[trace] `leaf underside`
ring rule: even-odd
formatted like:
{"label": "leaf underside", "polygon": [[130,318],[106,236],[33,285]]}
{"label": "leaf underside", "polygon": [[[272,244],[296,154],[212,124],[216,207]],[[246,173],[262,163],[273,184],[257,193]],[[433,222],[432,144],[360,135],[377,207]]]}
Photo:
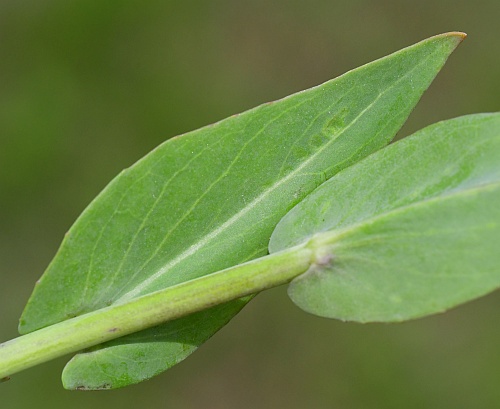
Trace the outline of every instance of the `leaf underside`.
{"label": "leaf underside", "polygon": [[500,114],[481,114],[467,116],[435,124],[378,152],[331,178],[292,210],[278,225],[271,239],[270,251],[274,252],[309,239],[330,245],[332,260],[327,267],[313,267],[305,274],[296,278],[289,286],[289,295],[299,307],[316,315],[363,322],[381,321],[386,322],[405,320],[439,312],[491,292],[500,286]]}
{"label": "leaf underside", "polygon": [[[463,36],[457,32],[434,37],[357,69],[324,84],[167,141],[113,180],[89,206],[70,229],[56,256],[35,288],[20,321],[20,333],[27,333],[67,319],[214,272],[266,254],[269,239],[276,224],[291,208],[319,185],[341,170],[384,146],[394,137],[421,96]],[[183,359],[230,320],[244,306],[246,299],[216,307],[200,315],[191,316],[128,336],[77,355],[66,366],[63,376],[64,387],[89,389],[116,388],[152,377]]]}

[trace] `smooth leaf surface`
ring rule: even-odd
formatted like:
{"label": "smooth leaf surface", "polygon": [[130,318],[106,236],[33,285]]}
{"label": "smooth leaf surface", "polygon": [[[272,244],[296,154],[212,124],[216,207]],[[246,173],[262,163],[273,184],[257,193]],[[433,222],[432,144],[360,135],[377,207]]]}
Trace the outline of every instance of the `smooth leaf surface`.
{"label": "smooth leaf surface", "polygon": [[384,149],[338,174],[320,187],[292,210],[278,225],[271,239],[270,251],[277,251],[311,238],[328,246],[331,260],[326,267],[316,266],[290,283],[289,295],[300,308],[317,315],[355,321],[399,321],[439,312],[492,291],[500,286],[500,114],[482,114],[468,116],[438,123]]}
{"label": "smooth leaf surface", "polygon": [[[432,38],[351,72],[320,86],[262,106],[212,125],[167,141],[111,182],[84,212],[67,234],[56,256],[37,285],[21,318],[20,333],[26,333],[48,325],[217,271],[266,254],[268,241],[276,224],[291,207],[331,176],[388,143],[399,129],[420,97],[463,36],[458,32]],[[197,315],[129,336],[76,356],[64,370],[65,387],[94,389],[119,387],[151,377],[181,360],[219,329],[244,306],[244,301],[236,301]]]}

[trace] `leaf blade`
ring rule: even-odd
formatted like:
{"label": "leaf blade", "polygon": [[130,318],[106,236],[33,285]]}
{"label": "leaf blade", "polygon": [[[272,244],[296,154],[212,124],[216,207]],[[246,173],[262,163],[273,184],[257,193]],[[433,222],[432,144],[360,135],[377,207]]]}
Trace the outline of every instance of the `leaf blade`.
{"label": "leaf blade", "polygon": [[[265,254],[268,240],[275,225],[291,206],[335,173],[388,143],[400,127],[417,101],[463,36],[453,33],[432,38],[351,72],[315,88],[260,107],[166,142],[119,176],[95,199],[70,230],[55,258],[37,286],[21,318],[20,331],[26,333],[47,325],[213,272]],[[162,357],[158,357],[147,342],[134,344],[146,360],[178,361],[192,352],[179,333],[178,343],[169,338],[163,344]],[[227,322],[226,315],[215,313],[199,331],[199,343],[203,342]],[[152,369],[133,374],[124,381],[117,380],[101,383],[117,387],[158,373],[157,365]],[[92,387],[92,378],[75,369],[78,384]],[[79,356],[79,367],[94,359],[92,353]],[[107,366],[107,373],[120,373],[121,362],[115,361],[116,368]],[[72,372],[72,360],[64,372],[68,378]],[[232,307],[235,314],[242,306],[239,302]],[[100,353],[113,355],[112,346]],[[143,333],[154,337],[154,329]],[[128,343],[126,336],[120,342]]]}
{"label": "leaf blade", "polygon": [[[497,248],[500,235],[500,210],[498,206],[500,184],[500,114],[484,114],[463,117],[433,125],[373,155],[349,169],[340,173],[319,188],[285,217],[278,227],[271,242],[273,251],[299,240],[300,233],[295,230],[294,237],[285,237],[307,211],[309,225],[301,225],[303,240],[323,230],[318,237],[331,235],[334,258],[333,265],[296,279],[289,287],[289,294],[294,302],[305,310],[318,315],[362,322],[383,321],[399,321],[439,312],[492,291],[500,285],[499,258]],[[330,205],[323,205],[328,196]],[[346,202],[355,203],[350,209]]]}

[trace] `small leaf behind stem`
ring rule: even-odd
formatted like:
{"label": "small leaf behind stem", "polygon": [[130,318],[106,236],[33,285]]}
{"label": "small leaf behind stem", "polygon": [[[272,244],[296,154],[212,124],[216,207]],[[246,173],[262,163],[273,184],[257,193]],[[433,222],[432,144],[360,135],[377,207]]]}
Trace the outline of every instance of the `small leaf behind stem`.
{"label": "small leaf behind stem", "polygon": [[[288,210],[320,184],[341,170],[386,145],[396,134],[423,93],[464,35],[460,33],[450,33],[434,37],[350,72],[324,84],[167,141],[113,180],[76,221],[30,298],[20,322],[20,333],[26,333],[92,311],[209,274],[266,254],[268,241],[275,226]],[[240,300],[170,323],[127,336],[77,356],[65,367],[65,387],[83,386],[87,389],[103,387],[116,388],[149,378],[182,360],[219,329],[240,310],[247,300]]]}
{"label": "small leaf behind stem", "polygon": [[500,114],[481,114],[462,117],[433,125],[378,152],[330,179],[294,208],[278,225],[271,239],[270,250],[274,252],[309,239],[327,249],[331,262],[327,265],[313,267],[290,283],[289,295],[299,307],[316,315],[363,322],[378,321],[401,321],[439,312],[497,289],[500,285]]}

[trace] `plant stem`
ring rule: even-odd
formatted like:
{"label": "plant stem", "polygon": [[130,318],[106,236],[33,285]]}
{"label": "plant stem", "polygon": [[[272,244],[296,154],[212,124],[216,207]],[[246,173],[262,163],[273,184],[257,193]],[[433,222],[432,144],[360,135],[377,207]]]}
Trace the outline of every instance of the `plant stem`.
{"label": "plant stem", "polygon": [[306,271],[314,261],[314,252],[308,245],[302,245],[174,286],[119,304],[114,305],[61,322],[0,344],[0,379],[5,378],[17,372],[66,354],[71,353],[190,314],[226,302],[286,283]]}

